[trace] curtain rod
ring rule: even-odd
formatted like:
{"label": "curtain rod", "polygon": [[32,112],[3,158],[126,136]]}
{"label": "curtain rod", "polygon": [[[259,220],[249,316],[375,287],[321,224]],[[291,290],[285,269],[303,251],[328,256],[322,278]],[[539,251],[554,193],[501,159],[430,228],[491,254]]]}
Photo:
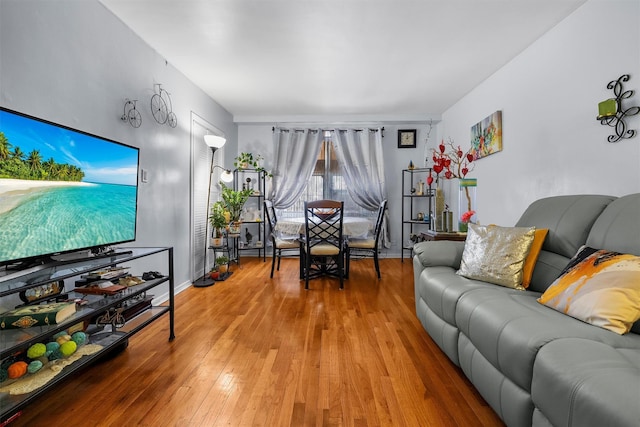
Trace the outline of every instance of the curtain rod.
{"label": "curtain rod", "polygon": [[[306,129],[293,128],[293,129],[278,127],[272,127],[272,133],[277,129],[283,132],[288,132],[292,131],[297,132],[304,132]],[[345,132],[350,129],[344,129],[334,128],[332,129],[309,129],[310,132],[315,133],[319,131],[325,132],[326,131],[330,131],[328,132],[334,131]],[[368,128],[369,132],[376,132],[380,130],[382,132],[382,136],[384,136],[384,132],[385,128],[381,127],[382,128]],[[357,132],[361,132],[367,129],[363,128],[362,129],[351,129]]]}

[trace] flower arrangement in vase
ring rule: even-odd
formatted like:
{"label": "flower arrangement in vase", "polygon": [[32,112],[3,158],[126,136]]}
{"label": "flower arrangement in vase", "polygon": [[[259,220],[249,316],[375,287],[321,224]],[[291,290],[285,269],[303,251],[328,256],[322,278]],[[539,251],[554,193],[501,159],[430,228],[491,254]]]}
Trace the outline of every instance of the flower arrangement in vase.
{"label": "flower arrangement in vase", "polygon": [[469,222],[471,222],[471,218],[477,213],[473,210],[468,210],[461,215],[461,218],[459,224],[459,231],[462,232],[467,232]]}
{"label": "flower arrangement in vase", "polygon": [[[444,179],[451,179],[456,178],[461,180],[460,189],[461,194],[460,199],[460,209],[461,217],[459,223],[459,231],[466,231],[468,222],[474,222],[475,209],[474,211],[476,179],[466,179],[467,174],[472,171],[475,166],[473,155],[468,151],[464,152],[459,145],[455,146],[453,141],[450,139],[446,144],[443,139],[436,149],[432,149],[433,170],[436,174],[436,184],[442,172]],[[427,182],[430,186],[434,179],[430,172]],[[466,222],[461,216],[465,214]],[[467,215],[470,212],[474,213]]]}

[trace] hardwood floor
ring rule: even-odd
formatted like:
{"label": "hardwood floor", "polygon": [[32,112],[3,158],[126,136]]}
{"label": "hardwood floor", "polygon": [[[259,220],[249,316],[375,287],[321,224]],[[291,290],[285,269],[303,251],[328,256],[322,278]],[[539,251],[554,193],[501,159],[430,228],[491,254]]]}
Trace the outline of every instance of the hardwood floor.
{"label": "hardwood floor", "polygon": [[382,280],[377,280],[371,259],[352,261],[350,278],[340,292],[337,279],[318,279],[311,281],[309,292],[298,279],[298,259],[284,259],[280,270],[269,280],[270,261],[243,258],[243,265],[226,281],[207,288],[190,288],[176,296],[176,340],[168,343],[168,318],[159,320],[132,338],[126,350],[82,372],[28,407],[11,426],[247,426],[497,426],[504,425],[466,379],[430,339],[415,316],[412,265],[410,260],[381,259]]}

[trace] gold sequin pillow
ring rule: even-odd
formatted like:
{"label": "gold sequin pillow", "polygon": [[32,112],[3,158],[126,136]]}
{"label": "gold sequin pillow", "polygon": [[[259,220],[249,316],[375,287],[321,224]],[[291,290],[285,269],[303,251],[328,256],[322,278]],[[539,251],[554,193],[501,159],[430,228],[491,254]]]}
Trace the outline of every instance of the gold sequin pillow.
{"label": "gold sequin pillow", "polygon": [[582,247],[563,271],[538,300],[541,303],[558,311],[588,323],[621,334],[628,333],[634,322],[640,320],[640,257],[633,255]]}
{"label": "gold sequin pillow", "polygon": [[469,224],[467,235],[460,268],[456,273],[462,276],[520,290],[525,290],[522,285],[524,264],[535,236],[535,227],[503,227],[494,225],[484,226]]}

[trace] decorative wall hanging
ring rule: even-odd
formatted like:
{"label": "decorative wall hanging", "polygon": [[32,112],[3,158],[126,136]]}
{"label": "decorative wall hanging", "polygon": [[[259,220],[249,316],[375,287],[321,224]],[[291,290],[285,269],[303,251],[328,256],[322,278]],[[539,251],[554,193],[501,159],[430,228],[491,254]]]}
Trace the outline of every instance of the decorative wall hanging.
{"label": "decorative wall hanging", "polygon": [[471,127],[471,148],[470,153],[476,160],[498,152],[502,150],[502,115],[501,111],[497,111]]}
{"label": "decorative wall hanging", "polygon": [[169,92],[162,88],[160,84],[154,84],[154,94],[151,98],[151,111],[154,118],[159,124],[167,124],[174,129],[177,125],[177,116],[173,113],[171,100]]}
{"label": "decorative wall hanging", "polygon": [[398,131],[398,148],[416,148],[416,129],[402,129]]}
{"label": "decorative wall hanging", "polygon": [[128,99],[125,100],[123,115],[121,116],[121,120],[129,123],[132,127],[137,128],[141,126],[142,121],[140,112],[136,108],[136,100],[132,101]]}
{"label": "decorative wall hanging", "polygon": [[623,82],[627,82],[630,78],[630,74],[624,74],[616,80],[609,82],[606,88],[613,90],[615,97],[599,103],[598,107],[599,111],[597,118],[603,125],[607,125],[615,129],[615,135],[611,135],[606,138],[609,143],[617,142],[622,139],[626,139],[634,137],[638,133],[634,130],[628,129],[624,117],[636,115],[640,112],[640,106],[634,106],[630,107],[625,110],[622,105],[622,100],[629,98],[635,94],[633,90],[623,91]]}

